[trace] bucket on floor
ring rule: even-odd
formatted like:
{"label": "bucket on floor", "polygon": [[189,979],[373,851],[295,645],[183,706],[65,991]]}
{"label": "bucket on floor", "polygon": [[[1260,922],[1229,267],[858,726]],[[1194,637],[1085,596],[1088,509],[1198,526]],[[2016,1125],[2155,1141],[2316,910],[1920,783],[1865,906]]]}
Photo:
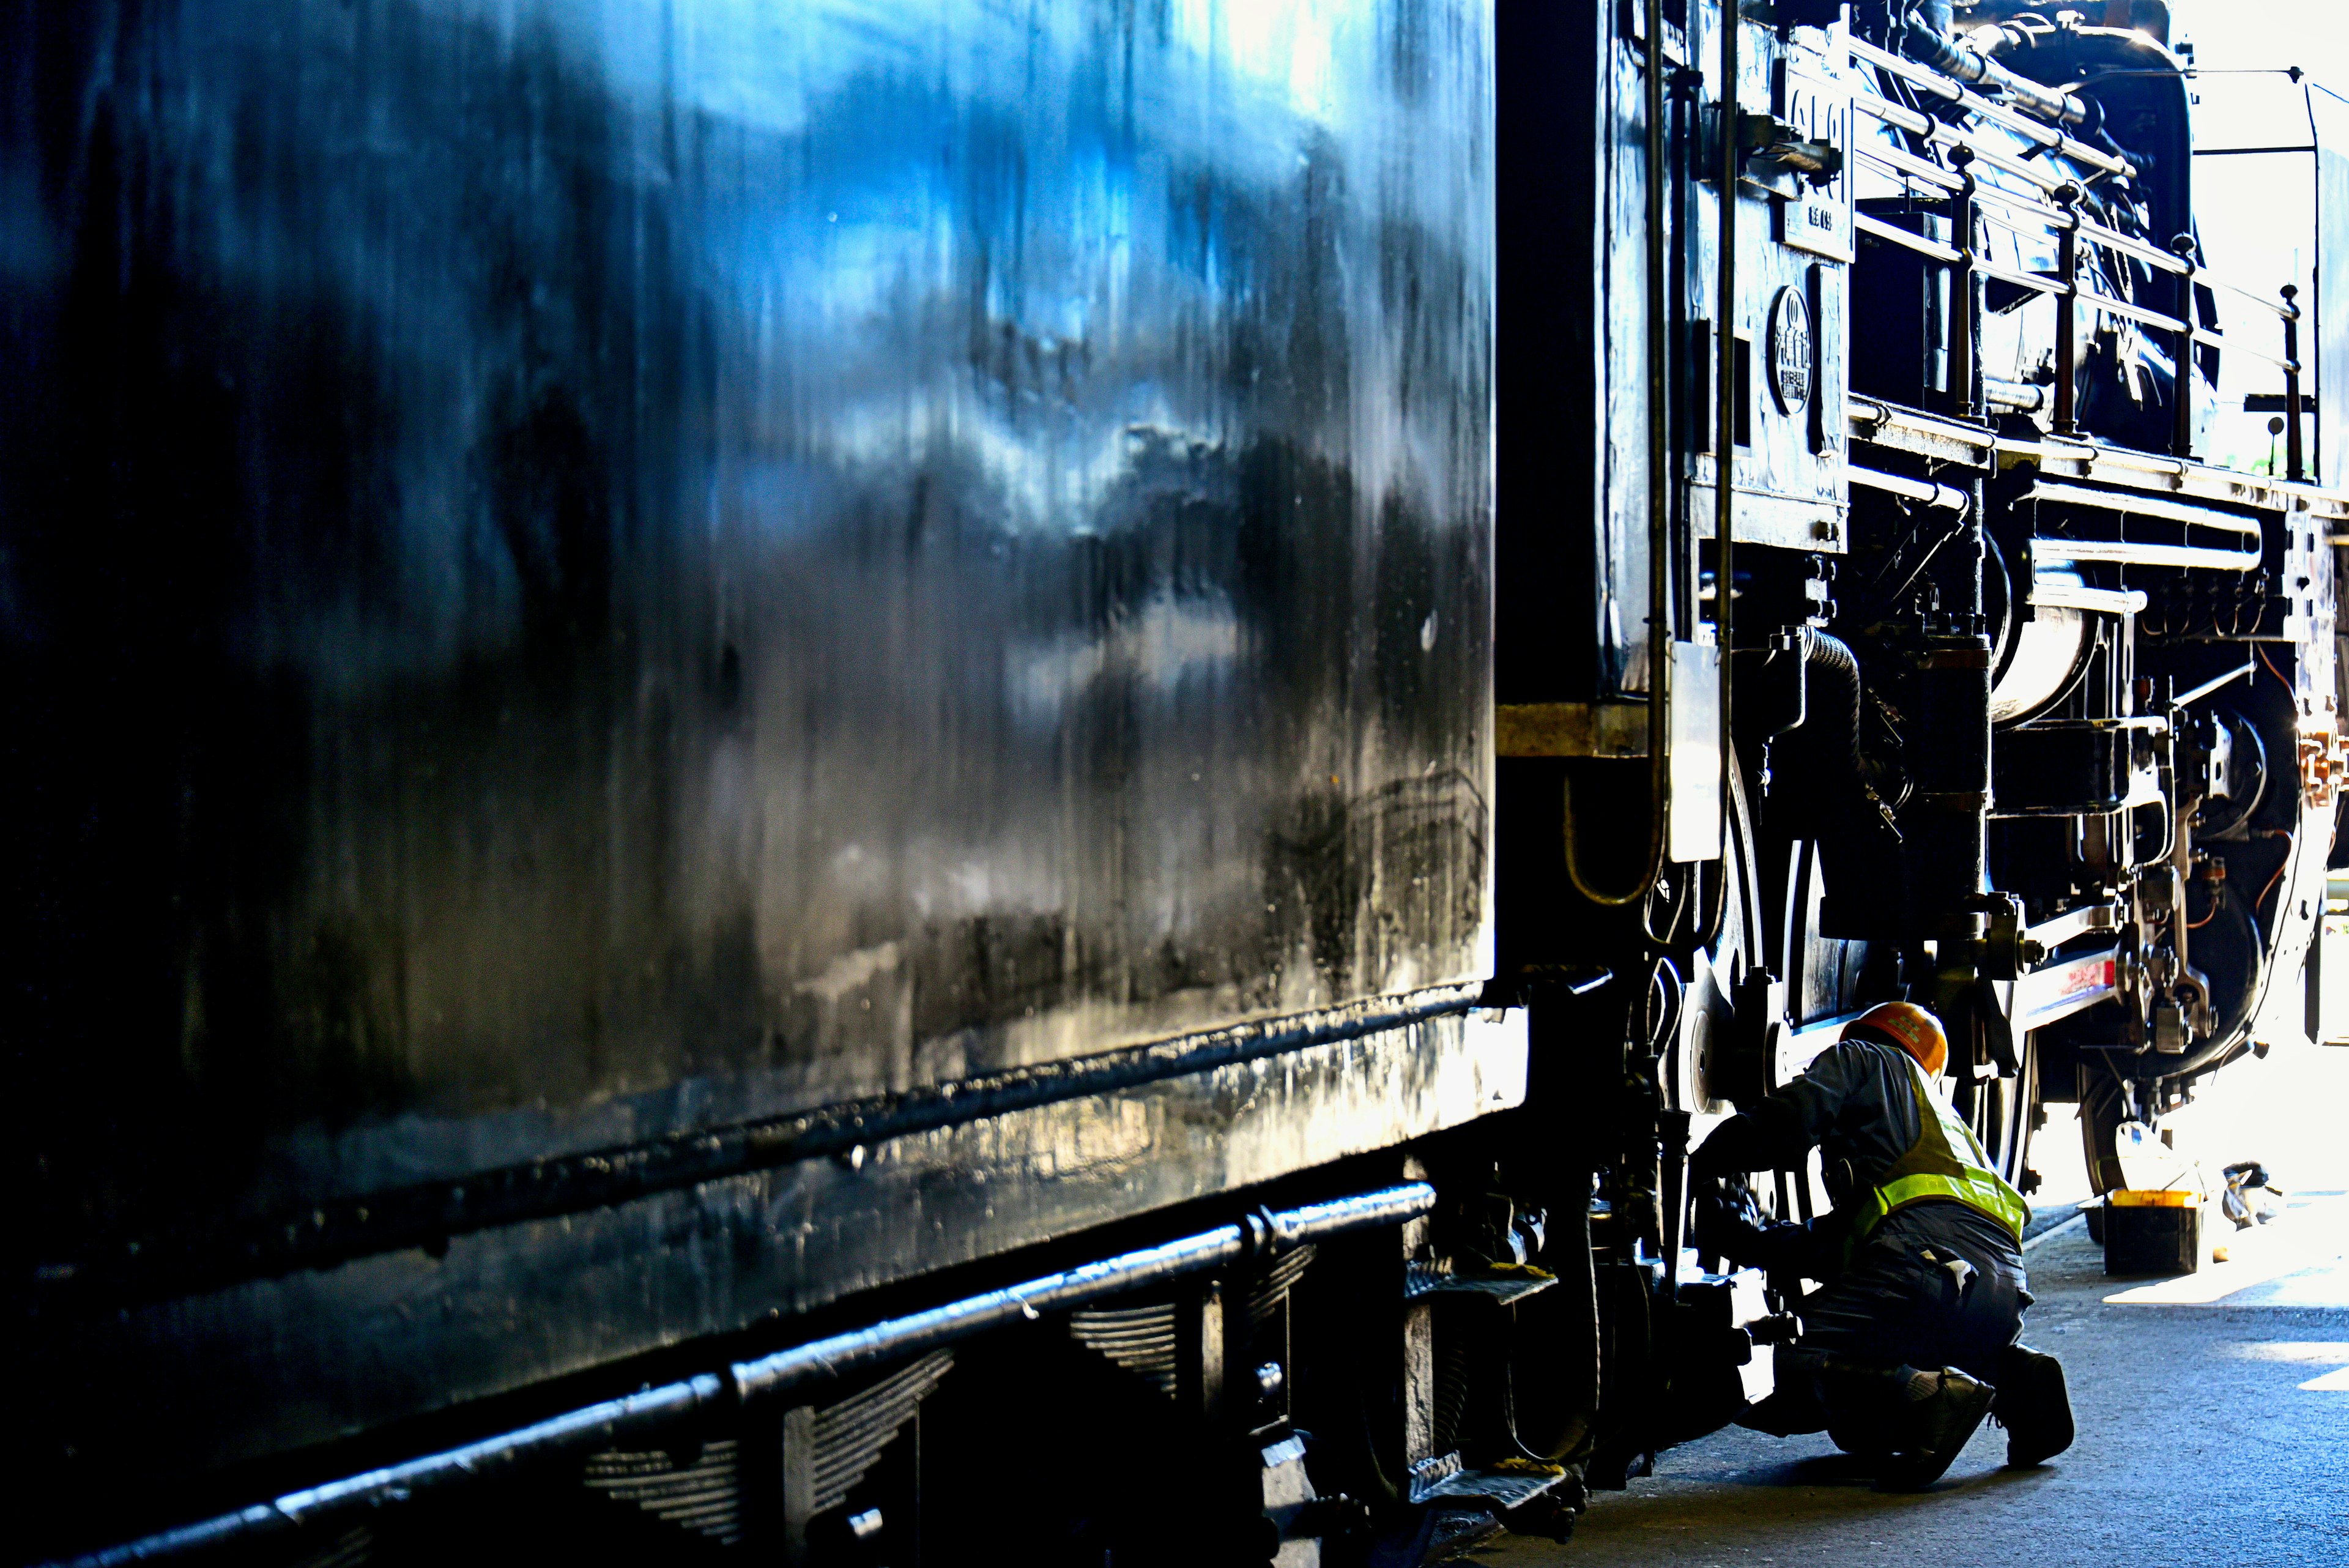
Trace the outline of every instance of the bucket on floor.
{"label": "bucket on floor", "polygon": [[2121,1189],[2107,1194],[2101,1219],[2107,1275],[2180,1275],[2199,1272],[2202,1255],[2200,1231],[2201,1208],[2199,1195],[2189,1189]]}

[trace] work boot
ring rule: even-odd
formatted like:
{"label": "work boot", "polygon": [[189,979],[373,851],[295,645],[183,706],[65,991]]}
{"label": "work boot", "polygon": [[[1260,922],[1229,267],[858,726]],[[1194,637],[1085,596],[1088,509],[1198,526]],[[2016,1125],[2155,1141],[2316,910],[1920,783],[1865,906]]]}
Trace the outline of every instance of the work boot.
{"label": "work boot", "polygon": [[1921,1490],[1940,1480],[1989,1413],[1996,1389],[1952,1367],[1935,1372],[1911,1372],[1899,1420],[1902,1452],[1887,1461],[1879,1472],[1879,1485],[1888,1490]]}
{"label": "work boot", "polygon": [[2069,1448],[2075,1438],[2075,1424],[2063,1370],[2056,1357],[2016,1343],[2001,1351],[1997,1393],[1992,1412],[2008,1432],[2008,1465],[2017,1469],[2036,1465]]}

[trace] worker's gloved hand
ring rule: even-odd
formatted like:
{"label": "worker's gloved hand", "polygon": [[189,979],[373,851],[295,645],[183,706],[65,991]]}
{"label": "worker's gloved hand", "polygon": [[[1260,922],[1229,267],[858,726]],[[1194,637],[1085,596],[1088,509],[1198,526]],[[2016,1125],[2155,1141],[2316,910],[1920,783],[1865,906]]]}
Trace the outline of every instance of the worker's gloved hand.
{"label": "worker's gloved hand", "polygon": [[1775,1164],[1764,1147],[1765,1141],[1761,1126],[1749,1115],[1740,1114],[1721,1124],[1690,1157],[1690,1168],[1696,1176],[1719,1178],[1742,1177],[1745,1172],[1769,1168]]}
{"label": "worker's gloved hand", "polygon": [[1699,1249],[1725,1258],[1737,1264],[1795,1277],[1817,1274],[1812,1260],[1814,1238],[1807,1225],[1768,1220],[1753,1193],[1741,1179],[1731,1178],[1700,1181],[1693,1192],[1692,1241]]}
{"label": "worker's gloved hand", "polygon": [[1733,1177],[1697,1181],[1693,1190],[1692,1238],[1698,1250],[1750,1264],[1763,1248],[1766,1223],[1756,1199],[1742,1179]]}

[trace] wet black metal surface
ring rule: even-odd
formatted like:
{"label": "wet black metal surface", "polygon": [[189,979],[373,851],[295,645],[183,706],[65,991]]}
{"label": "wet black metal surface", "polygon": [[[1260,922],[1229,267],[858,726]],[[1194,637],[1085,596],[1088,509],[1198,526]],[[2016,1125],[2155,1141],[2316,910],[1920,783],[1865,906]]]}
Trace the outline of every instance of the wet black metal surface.
{"label": "wet black metal surface", "polygon": [[[5,929],[15,1275],[30,1298],[214,1226],[296,1225],[387,1191],[457,1194],[476,1177],[1054,1063],[1105,1049],[1478,976],[1485,967],[1492,255],[1489,26],[1477,6],[1396,0],[1331,15],[1257,5],[470,5],[452,0],[19,6],[0,37],[0,704],[7,715]],[[663,1302],[637,1302],[640,1334],[661,1335]]]}

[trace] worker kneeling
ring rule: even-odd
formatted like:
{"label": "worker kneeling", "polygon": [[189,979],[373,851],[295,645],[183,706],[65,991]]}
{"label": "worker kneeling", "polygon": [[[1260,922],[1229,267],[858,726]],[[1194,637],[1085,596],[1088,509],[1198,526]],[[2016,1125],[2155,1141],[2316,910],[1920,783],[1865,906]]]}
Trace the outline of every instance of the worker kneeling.
{"label": "worker kneeling", "polygon": [[[1742,1424],[1781,1436],[1825,1429],[1844,1450],[1877,1459],[1882,1485],[1918,1488],[1938,1480],[1988,1414],[2007,1428],[2009,1464],[2034,1465],[2070,1446],[2074,1427],[2060,1363],[2019,1343],[2023,1310],[2030,1303],[2019,1246],[2029,1207],[1989,1166],[1976,1140],[1933,1087],[1949,1051],[1941,1026],[1922,1008],[1900,1002],[1870,1009],[1799,1078],[1717,1128],[1691,1159],[1698,1182],[1695,1238],[1701,1247],[1776,1276],[1825,1282],[1801,1302],[1802,1335],[1775,1354],[1777,1391],[1741,1417]],[[1835,1211],[1812,1224],[1766,1223],[1742,1179],[1746,1171],[1801,1167],[1819,1146]]]}

